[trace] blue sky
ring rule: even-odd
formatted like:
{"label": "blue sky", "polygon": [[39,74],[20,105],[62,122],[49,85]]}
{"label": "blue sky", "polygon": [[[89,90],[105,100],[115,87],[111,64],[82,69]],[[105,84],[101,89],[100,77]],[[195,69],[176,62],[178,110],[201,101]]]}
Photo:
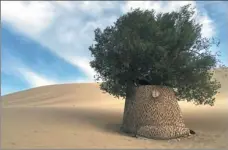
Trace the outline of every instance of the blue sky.
{"label": "blue sky", "polygon": [[154,9],[158,12],[169,12],[177,9],[186,4],[190,3],[197,8],[197,14],[196,18],[203,26],[202,35],[206,37],[218,37],[221,41],[220,49],[212,49],[221,51],[221,61],[227,65],[228,63],[228,41],[227,37],[228,33],[228,2],[224,1],[209,2],[182,1],[160,1],[129,1],[125,2],[121,1],[102,1],[98,2],[94,1],[66,1],[62,2],[58,1],[48,2],[49,1],[39,2],[1,1],[1,90],[1,95],[12,93],[34,87],[64,83],[89,82],[94,82],[93,76],[96,74],[89,64],[91,57],[88,47],[93,43],[94,29],[98,27],[103,28],[111,24],[122,14],[131,10],[129,8]]}

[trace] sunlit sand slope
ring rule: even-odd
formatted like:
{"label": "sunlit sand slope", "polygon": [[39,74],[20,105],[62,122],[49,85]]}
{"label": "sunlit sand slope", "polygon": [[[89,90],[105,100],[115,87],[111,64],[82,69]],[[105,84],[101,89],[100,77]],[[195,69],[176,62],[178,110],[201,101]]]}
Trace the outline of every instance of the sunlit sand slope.
{"label": "sunlit sand slope", "polygon": [[180,102],[186,125],[197,133],[196,135],[179,141],[173,140],[169,141],[149,140],[138,139],[124,135],[119,130],[122,119],[124,104],[124,100],[118,100],[108,94],[104,94],[99,88],[99,85],[94,83],[78,84],[65,84],[40,87],[7,95],[2,97],[1,122],[1,144],[2,148],[25,148],[29,149],[42,148],[152,148],[224,148],[228,149],[227,138],[228,140],[228,95],[228,83],[224,71],[216,72],[215,76],[222,84],[221,92],[217,97],[216,102],[214,107],[206,106],[196,106],[191,103]]}

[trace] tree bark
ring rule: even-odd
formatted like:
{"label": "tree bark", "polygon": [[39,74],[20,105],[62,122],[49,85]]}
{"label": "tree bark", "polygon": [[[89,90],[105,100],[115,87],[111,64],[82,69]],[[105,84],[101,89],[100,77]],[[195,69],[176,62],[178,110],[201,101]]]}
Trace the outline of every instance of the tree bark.
{"label": "tree bark", "polygon": [[128,88],[125,104],[122,126],[122,131],[128,133],[133,134],[136,136],[140,136],[148,138],[159,139],[170,139],[188,135],[190,134],[190,129],[186,128],[184,123],[181,111],[179,106],[174,92],[171,88],[163,86],[151,85],[144,85],[146,86],[132,87],[132,89]]}

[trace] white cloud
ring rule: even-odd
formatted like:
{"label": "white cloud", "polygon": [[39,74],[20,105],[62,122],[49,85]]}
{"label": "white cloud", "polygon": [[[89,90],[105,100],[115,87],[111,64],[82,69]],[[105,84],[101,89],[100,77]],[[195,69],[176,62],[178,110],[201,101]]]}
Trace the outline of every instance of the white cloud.
{"label": "white cloud", "polygon": [[41,86],[50,85],[57,84],[57,82],[42,76],[32,71],[27,68],[18,68],[17,70],[22,76],[29,84],[32,87],[37,87]]}
{"label": "white cloud", "polygon": [[86,80],[81,78],[74,80],[70,80],[64,79],[64,81],[62,80],[50,79],[52,78],[37,73],[32,70],[31,70],[28,68],[17,67],[14,71],[20,77],[18,78],[23,78],[30,86],[31,87],[36,87],[50,85],[60,84],[71,83],[86,83],[93,82],[90,80]]}
{"label": "white cloud", "polygon": [[140,8],[145,10],[146,9],[154,9],[157,13],[157,11],[161,11],[161,3],[163,2],[153,1],[127,1],[125,5],[123,5],[122,10],[125,14],[126,13],[132,9]]}
{"label": "white cloud", "polygon": [[[188,4],[191,4],[192,7],[196,7],[197,6],[195,1],[169,1],[165,2],[159,1],[128,1],[122,8],[123,12],[127,12],[131,10],[131,8],[136,9],[134,8],[149,9],[153,9],[157,12],[167,13],[168,12],[176,11],[181,7]],[[203,25],[202,31],[201,33],[203,37],[205,37],[209,38],[215,35],[215,28],[213,22],[207,15],[205,12],[203,13],[196,9],[196,13],[195,18],[197,21]]]}
{"label": "white cloud", "polygon": [[[92,80],[86,80],[82,78],[71,80],[63,79],[65,80],[54,79],[47,75],[40,74],[36,72],[24,64],[22,60],[18,58],[13,56],[5,50],[4,51],[3,55],[4,54],[1,68],[1,72],[10,75],[16,75],[18,78],[18,80],[23,80],[27,82],[30,87],[37,87],[41,86],[58,84],[67,83],[77,83],[88,82],[92,82]],[[8,85],[4,85],[2,88],[3,93],[8,93],[11,91],[12,92],[13,87],[11,87]]]}
{"label": "white cloud", "polygon": [[[93,43],[94,29],[98,27],[103,28],[113,23],[119,16],[118,8],[125,12],[129,11],[131,7],[135,8],[139,7],[143,9],[150,9],[152,8],[159,12],[168,12],[176,10],[182,6],[191,3],[194,7],[197,4],[193,1],[182,1],[184,2],[176,1],[174,2],[170,1],[166,2],[156,1],[127,1],[121,6],[117,4],[121,2],[93,1],[67,1],[45,2],[28,2],[12,1],[14,2],[6,1],[1,1],[1,13],[2,21],[11,25],[18,31],[23,33],[43,45],[47,47],[54,53],[70,63],[80,68],[85,72],[88,77],[88,80],[92,81],[95,71],[89,66],[89,62],[91,59],[90,53],[88,49],[89,45]],[[203,28],[202,32],[203,36],[210,37],[215,34],[213,24],[213,23],[205,13],[197,18],[203,24]],[[108,9],[116,12],[110,15],[107,15],[103,12]],[[46,83],[43,79],[41,83]]]}
{"label": "white cloud", "polygon": [[18,68],[17,70],[21,75],[21,77],[23,77],[31,87],[36,87],[48,85],[62,84],[69,83],[87,83],[91,82],[91,80],[79,79],[81,78],[74,80],[69,80],[65,79],[64,81],[56,80],[51,79],[45,76],[39,74],[27,68]]}
{"label": "white cloud", "polygon": [[[47,47],[53,52],[65,60],[74,65],[82,69],[87,75],[89,80],[93,78],[95,71],[90,67],[89,62],[91,58],[88,50],[88,46],[92,43],[93,39],[93,32],[95,28],[100,27],[104,27],[109,24],[113,22],[117,17],[109,17],[99,18],[104,9],[111,8],[109,9],[116,7],[110,2],[92,2],[88,1],[80,2],[65,2],[61,1],[55,2],[35,2],[37,3],[29,2],[29,4],[22,2],[11,2],[1,1],[2,7],[2,15],[3,21],[8,23],[21,32],[27,35],[31,38],[39,42],[43,45]],[[89,16],[95,18],[94,20],[83,21]],[[14,11],[10,11],[13,7]],[[22,13],[18,12],[22,11]]]}
{"label": "white cloud", "polygon": [[135,9],[136,8],[140,8],[144,10],[147,9],[153,9],[157,12],[162,12],[164,13],[169,12],[176,11],[181,7],[188,4],[191,4],[193,7],[197,5],[196,4],[194,1],[170,1],[166,2],[160,1],[128,1],[127,0],[126,5],[123,6],[122,9],[125,13],[131,10],[131,8]]}
{"label": "white cloud", "polygon": [[[19,78],[17,79],[20,80],[20,79],[26,81],[30,86],[31,87],[35,87],[39,86],[50,85],[59,83],[59,81],[55,81],[53,80],[38,74],[25,65],[22,60],[13,56],[5,50],[4,49],[2,64],[1,72],[6,73],[4,74],[15,75]],[[5,90],[6,86],[3,86],[4,90]]]}
{"label": "white cloud", "polygon": [[89,59],[83,58],[85,59],[81,58],[83,59],[77,59],[77,57],[70,58],[70,56],[68,59],[71,63],[76,65],[80,67],[87,75],[90,75],[88,79],[90,81],[94,81],[93,76],[91,75],[95,75],[95,73],[94,69],[91,68],[89,64]]}
{"label": "white cloud", "polygon": [[198,17],[198,21],[203,25],[203,27],[201,31],[203,37],[205,37],[210,38],[216,34],[216,30],[213,22],[207,15],[201,15]]}
{"label": "white cloud", "polygon": [[46,29],[54,19],[55,17],[54,7],[48,2],[43,2],[35,1],[31,2],[23,1],[25,2],[15,1],[1,1],[1,19],[4,21],[9,22],[12,26],[18,30],[31,36],[35,34],[38,34]]}
{"label": "white cloud", "polygon": [[140,8],[144,10],[147,9],[153,9],[157,12],[161,12],[164,13],[169,12],[176,11],[181,7],[188,4],[191,4],[193,7],[197,5],[196,4],[194,1],[166,1],[168,2],[160,1],[128,1],[127,0],[126,5],[125,4],[122,8],[123,12],[125,12],[125,13],[131,10],[131,8],[135,9],[136,8]]}

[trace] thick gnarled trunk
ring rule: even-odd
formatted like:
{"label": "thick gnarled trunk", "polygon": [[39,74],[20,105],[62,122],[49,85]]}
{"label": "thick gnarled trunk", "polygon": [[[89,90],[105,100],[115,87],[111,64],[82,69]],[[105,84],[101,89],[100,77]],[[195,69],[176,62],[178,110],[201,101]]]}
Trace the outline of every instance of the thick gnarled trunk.
{"label": "thick gnarled trunk", "polygon": [[186,129],[183,119],[180,108],[173,90],[170,88],[163,86],[147,85],[145,86],[136,87],[127,92],[127,97],[125,103],[124,113],[122,127],[122,131],[136,135],[148,138],[159,139],[168,139],[177,138],[182,136],[189,135],[190,131],[187,127]]}

